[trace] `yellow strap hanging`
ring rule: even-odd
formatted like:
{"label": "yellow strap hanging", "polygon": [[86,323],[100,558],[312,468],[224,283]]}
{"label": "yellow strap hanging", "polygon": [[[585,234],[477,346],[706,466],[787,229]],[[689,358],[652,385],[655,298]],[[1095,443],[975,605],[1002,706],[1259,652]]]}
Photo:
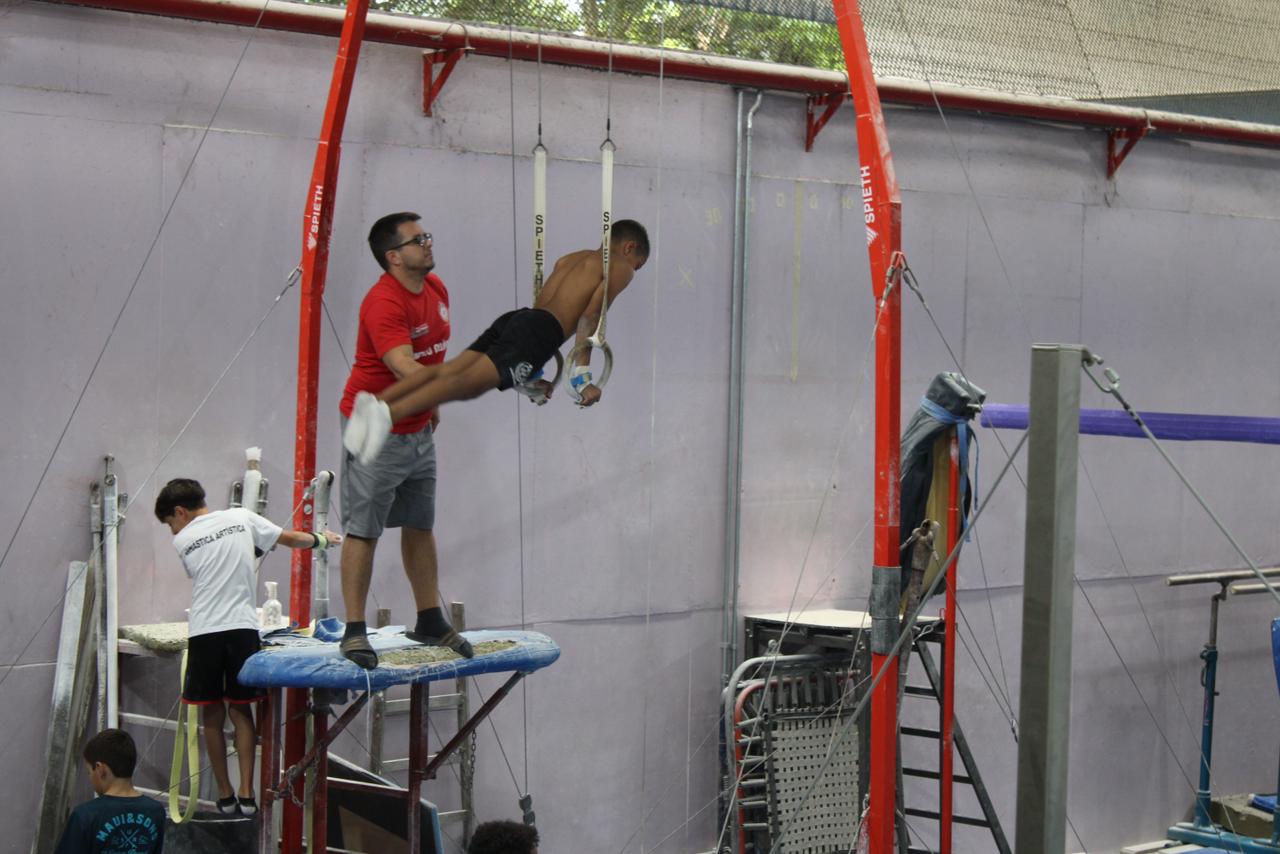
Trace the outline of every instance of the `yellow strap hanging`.
{"label": "yellow strap hanging", "polygon": [[[198,710],[195,705],[182,703],[180,699],[168,794],[170,818],[176,825],[191,819],[197,808],[200,776],[198,738]],[[188,798],[185,810],[179,810],[180,786],[183,780],[181,772],[185,753],[189,775]],[[182,654],[180,668],[180,692],[185,680],[188,652],[184,649]]]}

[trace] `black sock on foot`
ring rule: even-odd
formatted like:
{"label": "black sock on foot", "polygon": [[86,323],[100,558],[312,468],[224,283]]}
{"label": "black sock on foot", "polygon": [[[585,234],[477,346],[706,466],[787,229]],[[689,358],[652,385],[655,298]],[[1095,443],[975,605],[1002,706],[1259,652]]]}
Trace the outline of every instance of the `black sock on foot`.
{"label": "black sock on foot", "polygon": [[350,621],[345,624],[344,639],[356,635],[362,636],[367,635],[367,623],[364,621]]}
{"label": "black sock on foot", "polygon": [[436,637],[440,637],[450,630],[451,626],[444,616],[440,606],[417,611],[417,618],[414,630],[416,634]]}

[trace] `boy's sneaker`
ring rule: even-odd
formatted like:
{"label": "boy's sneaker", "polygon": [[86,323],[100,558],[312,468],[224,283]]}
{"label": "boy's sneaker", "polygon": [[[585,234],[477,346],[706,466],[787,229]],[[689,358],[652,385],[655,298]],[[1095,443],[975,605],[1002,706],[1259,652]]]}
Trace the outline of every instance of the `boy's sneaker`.
{"label": "boy's sneaker", "polygon": [[251,796],[249,797],[238,797],[237,800],[240,813],[245,816],[252,816],[259,812],[255,797]]}
{"label": "boy's sneaker", "polygon": [[221,798],[216,802],[216,806],[219,813],[227,815],[236,815],[238,803],[236,796],[230,796],[225,798]]}

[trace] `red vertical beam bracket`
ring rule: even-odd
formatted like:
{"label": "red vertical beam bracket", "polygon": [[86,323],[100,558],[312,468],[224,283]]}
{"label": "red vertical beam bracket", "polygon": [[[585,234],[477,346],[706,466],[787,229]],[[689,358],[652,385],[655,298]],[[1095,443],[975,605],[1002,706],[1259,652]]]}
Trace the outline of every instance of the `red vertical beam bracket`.
{"label": "red vertical beam bracket", "polygon": [[[1114,128],[1107,131],[1107,179],[1113,179],[1120,166],[1139,141],[1149,133],[1151,126],[1136,128]],[[1123,146],[1117,149],[1117,145],[1123,141]]]}
{"label": "red vertical beam bracket", "polygon": [[898,713],[897,703],[898,661],[891,653],[900,629],[898,615],[901,572],[899,526],[901,351],[901,202],[858,0],[832,0],[855,110],[865,231],[874,299],[876,356],[875,361],[874,539],[870,615],[872,619],[871,645],[872,673],[878,682],[872,696],[871,713],[868,833],[871,854],[893,854],[894,843]]}
{"label": "red vertical beam bracket", "polygon": [[261,746],[260,774],[258,791],[261,800],[259,812],[258,847],[259,852],[269,852],[274,849],[273,826],[274,787],[279,771],[279,747],[277,739],[277,722],[278,711],[281,707],[281,690],[269,688],[266,697],[259,705],[258,733]]}
{"label": "red vertical beam bracket", "polygon": [[429,761],[428,728],[429,682],[419,682],[411,685],[410,706],[410,743],[407,794],[407,831],[408,851],[412,854],[419,852],[422,831],[420,802],[423,784],[428,777],[427,765]]}
{"label": "red vertical beam bracket", "polygon": [[[833,116],[847,96],[828,94],[826,95],[811,95],[807,97],[806,114],[805,150],[810,153],[817,136]],[[821,114],[817,114],[817,108],[825,108]]]}
{"label": "red vertical beam bracket", "polygon": [[[938,854],[952,854],[954,758],[953,741],[955,692],[955,650],[958,613],[957,597],[957,560],[947,569],[945,595],[941,724],[939,749],[940,753],[940,830]],[[949,556],[954,551],[960,535],[961,515],[959,496],[961,474],[959,464],[960,449],[957,434],[953,428],[949,442],[949,482],[947,538],[945,555]]]}
{"label": "red vertical beam bracket", "polygon": [[[445,84],[452,73],[458,61],[469,48],[454,48],[423,52],[423,112],[425,117],[432,117],[434,104]],[[443,66],[437,77],[434,71],[434,67],[437,63]]]}
{"label": "red vertical beam bracket", "polygon": [[308,854],[327,854],[328,850],[327,844],[328,834],[327,826],[328,810],[328,748],[329,732],[328,721],[329,707],[325,705],[315,709],[313,713],[313,730],[316,743],[322,746],[316,757],[312,810],[312,826]]}
{"label": "red vertical beam bracket", "polygon": [[[340,156],[340,145],[368,11],[368,0],[348,0],[304,211],[300,273],[300,304],[293,505],[293,529],[311,530],[313,506],[306,493],[315,474],[317,410],[322,306]],[[305,626],[310,622],[312,593],[310,551],[293,550],[290,579],[290,617],[292,624]],[[305,727],[306,691],[290,688],[286,693],[285,765],[295,763],[305,750]],[[284,802],[281,838],[281,854],[301,854],[303,814],[292,797]],[[300,802],[304,793],[302,781],[298,779],[291,793]]]}

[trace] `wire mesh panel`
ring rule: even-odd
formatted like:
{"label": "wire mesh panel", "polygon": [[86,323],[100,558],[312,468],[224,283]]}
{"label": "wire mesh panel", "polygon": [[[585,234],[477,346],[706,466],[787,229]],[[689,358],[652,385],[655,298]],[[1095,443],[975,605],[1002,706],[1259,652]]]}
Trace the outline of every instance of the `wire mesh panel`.
{"label": "wire mesh panel", "polygon": [[865,683],[861,667],[849,668],[849,658],[836,663],[744,683],[736,704],[735,733],[737,794],[734,805],[739,833],[735,850],[742,852],[780,851],[795,854],[825,854],[848,851],[858,823],[859,809],[866,784],[866,769],[860,766],[860,757],[866,754],[865,712],[859,722],[851,719]]}
{"label": "wire mesh panel", "polygon": [[786,826],[780,850],[789,854],[824,854],[850,851],[858,819],[858,806],[860,802],[858,737],[852,731],[839,738],[849,722],[848,715],[838,716],[821,709],[808,709],[774,717],[767,731],[766,741],[772,754],[770,812],[770,823],[776,836]]}
{"label": "wire mesh panel", "polygon": [[[991,0],[861,0],[875,74],[1018,93],[1117,103],[1280,124],[1280,2],[1273,0]],[[826,0],[541,0],[521,4],[492,0],[373,0],[375,9],[438,19],[492,25],[843,71],[844,63],[831,3]],[[341,6],[341,0],[319,0]]]}

